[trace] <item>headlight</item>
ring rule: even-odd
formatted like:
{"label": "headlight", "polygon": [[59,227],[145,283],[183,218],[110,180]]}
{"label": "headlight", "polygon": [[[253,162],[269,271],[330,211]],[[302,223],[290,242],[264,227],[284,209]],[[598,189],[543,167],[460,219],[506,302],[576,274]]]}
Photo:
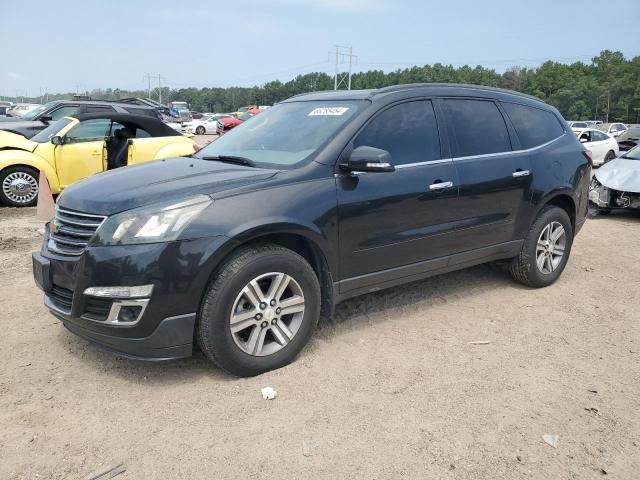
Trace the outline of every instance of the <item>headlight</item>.
{"label": "headlight", "polygon": [[180,235],[196,216],[214,202],[208,196],[199,195],[183,201],[159,203],[131,210],[109,217],[98,230],[92,244],[97,245],[122,245],[139,244],[172,241],[178,239]]}

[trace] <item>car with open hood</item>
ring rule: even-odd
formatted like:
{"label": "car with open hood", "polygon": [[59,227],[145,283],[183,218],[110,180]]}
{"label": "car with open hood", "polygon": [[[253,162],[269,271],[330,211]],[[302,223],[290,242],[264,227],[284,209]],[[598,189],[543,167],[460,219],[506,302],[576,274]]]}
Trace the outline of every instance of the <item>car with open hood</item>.
{"label": "car with open hood", "polygon": [[591,181],[589,193],[591,212],[605,214],[617,209],[640,209],[640,146],[637,146],[599,168]]}
{"label": "car with open hood", "polygon": [[11,206],[29,206],[37,203],[39,172],[44,172],[52,193],[57,194],[77,181],[98,173],[124,166],[158,159],[191,154],[198,148],[195,142],[172,129],[159,120],[151,117],[119,113],[105,114],[98,113],[77,115],[60,119],[29,139],[17,134],[0,131],[0,203]]}
{"label": "car with open hood", "polygon": [[251,376],[291,363],[309,340],[321,315],[330,318],[336,304],[348,298],[486,262],[503,260],[514,279],[536,289],[554,284],[569,261],[572,242],[585,221],[591,165],[585,150],[556,109],[533,97],[488,87],[420,83],[368,90],[318,92],[289,98],[243,123],[194,154],[120,169],[90,177],[67,188],[58,199],[55,217],[47,226],[41,250],[33,253],[33,276],[44,293],[45,306],[74,334],[123,356],[151,360],[190,357],[196,344],[207,358],[234,375]]}

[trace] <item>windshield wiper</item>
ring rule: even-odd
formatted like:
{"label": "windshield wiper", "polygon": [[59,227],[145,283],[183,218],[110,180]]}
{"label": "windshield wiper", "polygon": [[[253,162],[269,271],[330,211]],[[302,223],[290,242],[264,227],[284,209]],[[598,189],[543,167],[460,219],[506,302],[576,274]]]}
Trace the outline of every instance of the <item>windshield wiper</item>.
{"label": "windshield wiper", "polygon": [[218,161],[243,165],[252,167],[256,167],[255,163],[251,160],[245,157],[229,155],[218,155],[214,156],[207,156],[201,157],[203,160]]}

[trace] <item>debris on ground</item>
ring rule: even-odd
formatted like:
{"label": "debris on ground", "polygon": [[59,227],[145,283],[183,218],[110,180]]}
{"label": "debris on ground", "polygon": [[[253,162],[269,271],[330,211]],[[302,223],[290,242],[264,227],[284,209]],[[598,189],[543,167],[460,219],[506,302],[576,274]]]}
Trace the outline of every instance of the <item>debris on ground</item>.
{"label": "debris on ground", "polygon": [[113,478],[118,475],[125,472],[126,468],[123,463],[112,465],[105,468],[102,468],[86,476],[83,480],[107,480]]}
{"label": "debris on ground", "polygon": [[276,389],[275,391],[272,387],[265,387],[261,389],[261,392],[263,399],[268,400],[272,400],[276,398],[277,393]]}
{"label": "debris on ground", "polygon": [[554,448],[558,448],[559,440],[559,435],[553,434],[545,434],[541,436],[546,443]]}
{"label": "debris on ground", "polygon": [[491,343],[492,342],[485,340],[481,340],[483,341],[471,341],[467,342],[467,344],[474,345],[487,345]]}
{"label": "debris on ground", "polygon": [[584,410],[588,412],[592,413],[596,415],[600,415],[599,411],[597,408],[593,407],[585,407]]}
{"label": "debris on ground", "polygon": [[303,440],[302,445],[303,456],[308,457],[312,456],[311,455],[309,446],[307,442]]}

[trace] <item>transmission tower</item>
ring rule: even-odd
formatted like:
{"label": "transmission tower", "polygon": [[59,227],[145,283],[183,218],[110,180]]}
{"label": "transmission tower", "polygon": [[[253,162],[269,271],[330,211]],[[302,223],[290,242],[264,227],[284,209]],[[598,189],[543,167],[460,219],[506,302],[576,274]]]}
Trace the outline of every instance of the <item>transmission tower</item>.
{"label": "transmission tower", "polygon": [[[352,54],[352,47],[335,45],[335,51],[329,52],[329,56],[333,55],[335,58],[334,90],[338,90],[341,85],[345,85],[349,91],[351,89],[352,65],[357,62],[357,56]],[[348,68],[347,72],[340,72],[340,65],[348,62]]]}

